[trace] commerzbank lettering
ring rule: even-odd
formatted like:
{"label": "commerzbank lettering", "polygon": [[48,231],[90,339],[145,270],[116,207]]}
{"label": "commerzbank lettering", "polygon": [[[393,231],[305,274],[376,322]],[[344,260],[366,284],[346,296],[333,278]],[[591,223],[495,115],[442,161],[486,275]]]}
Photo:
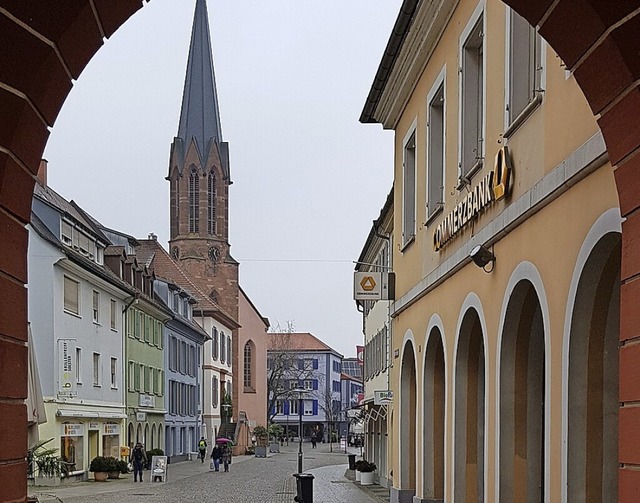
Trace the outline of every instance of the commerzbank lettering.
{"label": "commerzbank lettering", "polygon": [[439,251],[460,231],[472,220],[478,216],[482,211],[494,202],[505,197],[508,192],[511,167],[509,153],[507,147],[502,147],[496,156],[494,170],[483,177],[480,181],[455,207],[434,230],[433,239],[434,250]]}

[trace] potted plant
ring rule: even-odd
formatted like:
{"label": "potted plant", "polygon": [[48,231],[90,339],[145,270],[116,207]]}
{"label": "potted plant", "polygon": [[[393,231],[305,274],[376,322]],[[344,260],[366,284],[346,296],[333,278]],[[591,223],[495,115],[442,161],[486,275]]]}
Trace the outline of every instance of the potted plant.
{"label": "potted plant", "polygon": [[362,459],[355,461],[355,478],[356,482],[360,482],[361,480],[361,468],[363,464],[366,462]]}
{"label": "potted plant", "polygon": [[374,481],[374,473],[377,467],[376,467],[375,463],[364,460],[363,459],[363,463],[360,465],[361,479],[360,481],[361,485],[372,485]]}
{"label": "potted plant", "polygon": [[110,473],[115,472],[116,470],[115,458],[110,457],[98,456],[91,461],[89,470],[94,473],[94,479],[101,482],[106,481]]}
{"label": "potted plant", "polygon": [[66,476],[68,472],[69,464],[57,455],[58,449],[43,447],[54,439],[53,438],[37,442],[27,453],[28,469],[28,475],[32,477],[36,480],[37,485],[56,485],[60,483],[60,478]]}
{"label": "potted plant", "polygon": [[266,457],[267,450],[266,452],[268,438],[269,434],[267,429],[262,426],[256,426],[253,430],[253,435],[256,439],[256,443],[255,454],[256,457]]}
{"label": "potted plant", "polygon": [[269,452],[276,453],[280,453],[279,449],[280,445],[279,440],[282,436],[284,430],[281,424],[273,423],[269,426],[268,431],[270,439],[269,448]]}

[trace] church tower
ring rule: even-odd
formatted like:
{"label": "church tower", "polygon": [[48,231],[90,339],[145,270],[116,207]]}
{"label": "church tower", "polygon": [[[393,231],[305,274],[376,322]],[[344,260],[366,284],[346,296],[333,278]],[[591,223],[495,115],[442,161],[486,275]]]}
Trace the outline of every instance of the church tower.
{"label": "church tower", "polygon": [[171,255],[197,286],[237,320],[238,316],[238,264],[230,255],[228,212],[229,185],[231,185],[228,142],[223,142],[216,87],[207,11],[206,0],[196,0],[196,4],[177,136],[172,143],[168,177],[170,184],[170,234],[169,247]]}

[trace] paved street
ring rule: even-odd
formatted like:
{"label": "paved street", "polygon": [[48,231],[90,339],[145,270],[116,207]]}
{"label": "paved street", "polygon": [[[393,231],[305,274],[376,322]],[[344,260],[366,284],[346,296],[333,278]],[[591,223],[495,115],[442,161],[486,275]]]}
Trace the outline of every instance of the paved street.
{"label": "paved street", "polygon": [[[252,456],[234,457],[229,473],[210,471],[207,463],[203,464],[198,461],[189,461],[169,465],[167,483],[151,483],[145,471],[145,483],[134,483],[131,473],[121,479],[100,483],[92,481],[54,488],[44,487],[30,487],[29,494],[38,494],[41,502],[46,503],[52,502],[75,503],[85,502],[98,503],[106,502],[135,503],[147,501],[155,503],[170,502],[199,502],[218,501],[226,503],[256,502],[261,503],[292,503],[295,495],[295,480],[291,475],[297,471],[297,445],[282,446],[280,453],[269,454],[268,458],[256,458]],[[327,444],[319,444],[317,449],[311,449],[311,445],[304,443],[304,471],[314,474],[314,503],[378,503],[389,500],[376,495],[377,491],[360,487],[344,476],[347,469],[347,457],[334,443],[332,454]]]}

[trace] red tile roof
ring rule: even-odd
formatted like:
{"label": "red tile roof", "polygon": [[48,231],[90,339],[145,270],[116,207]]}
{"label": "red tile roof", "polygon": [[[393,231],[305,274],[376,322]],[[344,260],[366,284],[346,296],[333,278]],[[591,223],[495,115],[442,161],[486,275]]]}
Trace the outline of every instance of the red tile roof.
{"label": "red tile roof", "polygon": [[310,333],[270,333],[269,349],[272,350],[276,349],[286,351],[291,351],[304,352],[309,351],[332,352],[338,354],[335,350]]}

